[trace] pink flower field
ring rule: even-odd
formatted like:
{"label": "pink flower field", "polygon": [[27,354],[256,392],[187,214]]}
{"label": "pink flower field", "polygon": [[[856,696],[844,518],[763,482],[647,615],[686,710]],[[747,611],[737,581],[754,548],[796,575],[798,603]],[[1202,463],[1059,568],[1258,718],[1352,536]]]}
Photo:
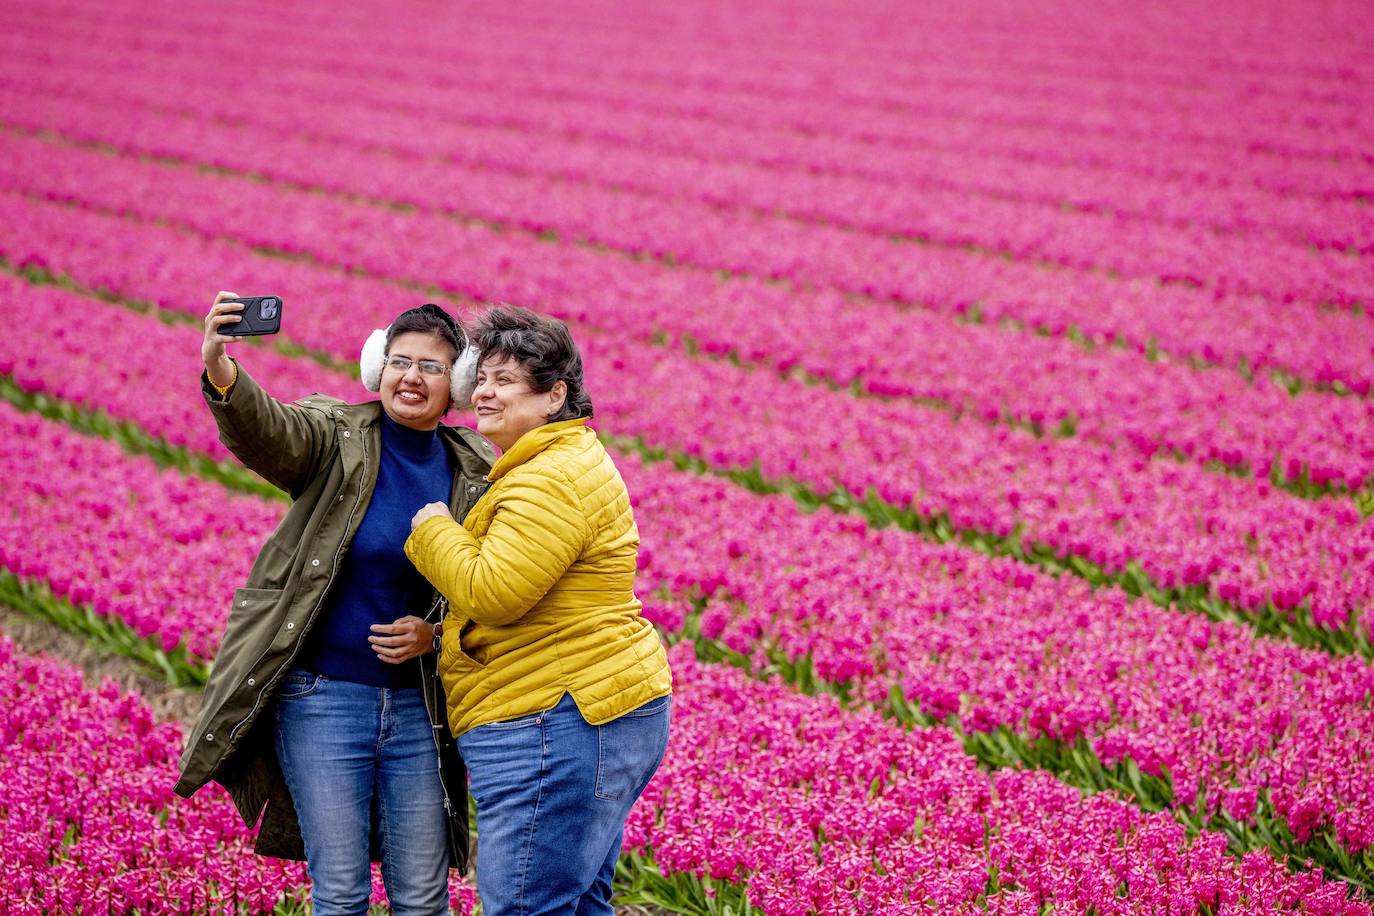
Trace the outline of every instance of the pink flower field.
{"label": "pink flower field", "polygon": [[[217,289],[284,297],[282,334],[233,347],[244,369],[283,401],[318,393],[365,401],[355,362],[363,339],[402,309],[433,300],[466,317],[502,301],[566,320],[584,354],[596,421],[630,489],[642,540],[638,591],[673,661],[676,703],[669,754],[628,821],[617,887],[622,904],[693,914],[1374,914],[1374,57],[1374,19],[1367,3],[993,1],[986,4],[759,2],[492,4],[34,0],[0,14],[0,605],[0,914],[306,914],[309,882],[302,864],[253,855],[253,834],[217,786],[185,801],[171,792],[187,722],[158,718],[152,698],[5,635],[3,620],[32,619],[173,688],[197,690],[213,667],[230,601],[287,501],[226,451],[199,396],[201,321]],[[481,912],[470,876],[452,875],[452,912]],[[389,906],[374,874],[373,913]]]}

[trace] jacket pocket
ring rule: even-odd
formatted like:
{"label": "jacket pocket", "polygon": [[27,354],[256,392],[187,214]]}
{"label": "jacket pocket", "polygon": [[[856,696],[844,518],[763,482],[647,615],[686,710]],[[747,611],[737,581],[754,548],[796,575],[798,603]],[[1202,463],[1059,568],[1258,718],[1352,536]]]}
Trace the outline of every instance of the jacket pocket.
{"label": "jacket pocket", "polygon": [[441,640],[441,652],[440,656],[441,672],[446,673],[482,670],[486,666],[468,655],[462,645],[462,638],[472,625],[471,621],[465,621],[461,626],[453,630],[447,630]]}
{"label": "jacket pocket", "polygon": [[[267,677],[256,670],[277,632],[280,619],[279,607],[283,597],[282,589],[240,588],[235,591],[223,638],[217,651],[211,676],[202,696],[200,713],[182,759],[183,771],[192,764],[193,750],[205,752],[227,746],[231,733],[256,712],[261,699],[260,692],[266,689]],[[215,745],[202,744],[202,736],[207,733],[216,734]]]}
{"label": "jacket pocket", "polygon": [[[225,629],[224,637],[215,658],[215,672],[211,686],[236,687],[252,674],[254,668],[277,635],[280,619],[279,607],[283,597],[282,589],[241,588],[234,591],[233,604]],[[213,702],[207,689],[206,704]]]}

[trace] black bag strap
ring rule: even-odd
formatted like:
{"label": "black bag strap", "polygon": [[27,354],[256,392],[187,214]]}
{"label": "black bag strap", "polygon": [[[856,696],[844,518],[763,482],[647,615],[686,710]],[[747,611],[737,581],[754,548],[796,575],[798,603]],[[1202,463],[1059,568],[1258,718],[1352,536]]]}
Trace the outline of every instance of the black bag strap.
{"label": "black bag strap", "polygon": [[[431,666],[427,666],[428,653],[419,656],[422,691],[430,724],[446,817],[449,825],[448,836],[451,866],[465,873],[469,862],[469,842],[470,832],[466,785],[466,768],[451,736],[447,721],[447,712],[442,682],[439,675],[438,653],[435,652]],[[447,600],[437,592],[424,620],[432,624],[440,623],[447,614]],[[461,786],[462,806],[454,804],[453,796],[458,793]]]}

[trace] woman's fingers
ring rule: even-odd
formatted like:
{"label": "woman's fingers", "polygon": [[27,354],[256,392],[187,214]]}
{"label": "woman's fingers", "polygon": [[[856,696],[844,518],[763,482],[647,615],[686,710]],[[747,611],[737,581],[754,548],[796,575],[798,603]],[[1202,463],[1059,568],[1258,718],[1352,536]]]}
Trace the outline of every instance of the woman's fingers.
{"label": "woman's fingers", "polygon": [[369,637],[372,648],[383,662],[398,663],[421,654],[422,650],[418,640],[407,637]]}
{"label": "woman's fingers", "polygon": [[447,505],[442,502],[432,502],[420,508],[415,514],[412,519],[412,530],[423,522],[431,517],[442,516],[452,517]]}
{"label": "woman's fingers", "polygon": [[433,627],[420,618],[413,616],[407,616],[389,624],[374,624],[369,628],[372,632],[368,639],[371,646],[381,660],[390,663],[399,663],[422,654],[430,649],[433,636]]}
{"label": "woman's fingers", "polygon": [[[207,320],[208,338],[218,342],[230,342],[232,338],[218,333],[219,329],[225,325],[237,323],[242,320],[240,315],[232,313],[224,313],[211,317]],[[227,307],[242,310],[242,303],[234,303]]]}
{"label": "woman's fingers", "polygon": [[236,293],[229,291],[220,291],[216,296],[206,317],[207,326],[217,318],[231,312],[240,312],[244,308],[243,303],[226,301],[239,298]]}
{"label": "woman's fingers", "polygon": [[420,627],[429,627],[427,623],[419,617],[413,615],[409,615],[388,623],[371,624],[370,629],[373,633],[387,635],[397,635],[418,632]]}
{"label": "woman's fingers", "polygon": [[224,325],[235,323],[242,319],[237,313],[242,311],[244,304],[224,300],[239,298],[235,292],[222,290],[217,293],[204,322],[204,338],[202,346],[202,355],[207,369],[213,369],[217,363],[221,362],[225,354],[225,344],[235,339],[219,332]]}

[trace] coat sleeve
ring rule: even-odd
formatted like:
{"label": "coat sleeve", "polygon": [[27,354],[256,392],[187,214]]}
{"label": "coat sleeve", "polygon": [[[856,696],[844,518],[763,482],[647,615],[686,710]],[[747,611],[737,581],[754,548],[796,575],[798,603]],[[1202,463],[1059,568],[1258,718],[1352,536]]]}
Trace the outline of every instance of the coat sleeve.
{"label": "coat sleeve", "polygon": [[415,566],[449,601],[452,607],[480,625],[499,626],[515,622],[533,608],[581,554],[589,536],[590,523],[572,484],[554,470],[514,471],[494,495],[497,500],[488,530],[480,539],[452,519],[440,516],[428,519],[411,532],[404,550]]}
{"label": "coat sleeve", "polygon": [[202,392],[218,427],[220,441],[247,467],[274,485],[297,497],[323,467],[333,440],[333,426],[321,412],[283,404],[267,394],[240,366],[237,378],[227,398],[220,398],[210,385],[206,374],[202,372]]}

